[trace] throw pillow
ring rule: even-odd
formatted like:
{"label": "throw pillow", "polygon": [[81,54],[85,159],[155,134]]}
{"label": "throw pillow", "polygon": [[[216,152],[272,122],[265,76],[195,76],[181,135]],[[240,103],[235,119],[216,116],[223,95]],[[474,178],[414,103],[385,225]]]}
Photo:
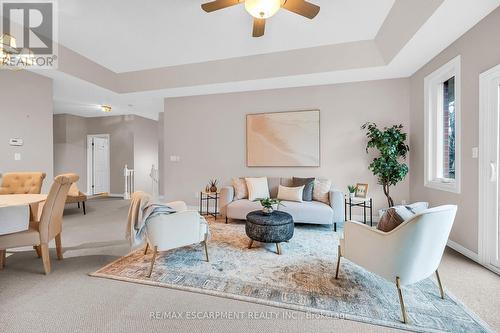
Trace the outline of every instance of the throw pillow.
{"label": "throw pillow", "polygon": [[303,197],[303,201],[312,201],[313,199],[313,191],[315,178],[301,178],[293,177],[292,184],[293,187],[297,187],[304,186]]}
{"label": "throw pillow", "polygon": [[329,194],[332,184],[333,183],[329,180],[325,179],[316,179],[314,183],[313,194],[313,200],[316,201],[322,202],[328,204],[330,204]]}
{"label": "throw pillow", "polygon": [[270,197],[267,179],[266,177],[263,177],[259,178],[245,178],[246,184],[247,184],[248,194],[248,198],[251,202],[257,199],[263,199],[268,198]]}
{"label": "throw pillow", "polygon": [[402,223],[404,222],[404,219],[399,215],[394,207],[391,207],[384,213],[379,222],[377,225],[377,229],[382,231],[384,232],[388,232],[394,229]]}
{"label": "throw pillow", "polygon": [[418,202],[413,204],[404,206],[400,205],[389,208],[383,215],[380,220],[376,228],[382,231],[388,232],[394,229],[401,224],[401,223],[410,219],[415,215],[420,213],[424,211],[428,208],[428,202]]}
{"label": "throw pillow", "polygon": [[305,186],[304,185],[297,187],[284,187],[286,186],[279,185],[278,196],[276,197],[280,200],[289,201],[302,202],[303,200],[303,194]]}
{"label": "throw pillow", "polygon": [[234,194],[234,198],[235,200],[239,200],[248,198],[248,191],[246,182],[244,178],[233,178],[232,181],[232,185],[234,189],[235,193]]}

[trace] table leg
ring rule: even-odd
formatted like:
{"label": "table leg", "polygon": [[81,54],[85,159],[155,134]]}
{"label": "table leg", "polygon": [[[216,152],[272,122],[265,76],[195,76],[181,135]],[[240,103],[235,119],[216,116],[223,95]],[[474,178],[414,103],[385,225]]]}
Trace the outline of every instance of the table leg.
{"label": "table leg", "polygon": [[352,220],[352,201],[350,197],[349,200],[349,220]]}
{"label": "table leg", "polygon": [[372,200],[374,200],[370,198],[370,225],[372,228],[373,224],[373,204]]}
{"label": "table leg", "polygon": [[201,216],[202,214],[202,199],[203,195],[200,191],[200,197],[199,212]]}
{"label": "table leg", "polygon": [[344,209],[345,221],[347,221],[347,199],[344,199]]}
{"label": "table leg", "polygon": [[366,217],[367,217],[366,214],[366,210],[367,206],[366,205],[366,201],[364,201],[363,204],[364,222],[365,226],[367,222]]}

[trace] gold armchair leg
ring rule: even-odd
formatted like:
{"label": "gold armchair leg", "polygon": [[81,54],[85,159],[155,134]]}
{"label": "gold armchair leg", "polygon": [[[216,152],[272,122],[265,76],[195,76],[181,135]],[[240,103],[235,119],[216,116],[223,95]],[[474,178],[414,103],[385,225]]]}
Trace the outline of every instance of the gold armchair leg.
{"label": "gold armchair leg", "polygon": [[147,277],[149,278],[151,277],[154,265],[157,253],[157,245],[156,247],[155,245],[154,250],[151,262],[150,270]]}
{"label": "gold armchair leg", "polygon": [[5,267],[6,257],[6,250],[4,249],[5,250],[0,250],[0,270],[4,268]]}
{"label": "gold armchair leg", "polygon": [[338,259],[337,263],[335,279],[338,279],[339,270],[340,268],[341,252],[341,247],[339,244],[338,249]]}
{"label": "gold armchair leg", "polygon": [[437,280],[440,290],[441,298],[443,299],[445,298],[445,294],[443,288],[441,280],[437,269],[435,272]]}
{"label": "gold armchair leg", "polygon": [[145,245],[144,255],[146,255],[148,251],[149,247],[149,243],[147,241],[146,247]]}
{"label": "gold armchair leg", "polygon": [[205,253],[206,257],[206,261],[209,262],[209,256],[208,251],[207,242],[206,240],[203,242],[204,244]]}
{"label": "gold armchair leg", "polygon": [[405,306],[401,288],[400,287],[400,278],[398,277],[396,277],[396,286],[398,291],[399,299],[401,307],[403,322],[403,323],[407,324],[408,322]]}

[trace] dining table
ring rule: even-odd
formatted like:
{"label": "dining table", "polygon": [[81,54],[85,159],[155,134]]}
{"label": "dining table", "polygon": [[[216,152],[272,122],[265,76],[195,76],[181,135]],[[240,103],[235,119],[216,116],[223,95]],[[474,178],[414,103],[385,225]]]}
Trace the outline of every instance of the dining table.
{"label": "dining table", "polygon": [[0,235],[8,234],[21,231],[28,230],[29,226],[29,221],[35,221],[39,220],[41,208],[47,198],[47,194],[8,194],[6,195],[0,195]]}

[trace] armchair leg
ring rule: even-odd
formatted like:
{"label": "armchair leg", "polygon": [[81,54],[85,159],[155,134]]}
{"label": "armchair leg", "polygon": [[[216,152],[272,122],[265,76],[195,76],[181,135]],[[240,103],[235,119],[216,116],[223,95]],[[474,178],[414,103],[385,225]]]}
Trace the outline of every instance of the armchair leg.
{"label": "armchair leg", "polygon": [[340,266],[341,256],[342,258],[341,251],[341,247],[339,244],[338,249],[338,259],[337,263],[335,279],[338,279],[338,277]]}
{"label": "armchair leg", "polygon": [[204,244],[205,253],[206,257],[206,261],[209,262],[209,256],[208,251],[207,242],[206,240],[203,242]]}
{"label": "armchair leg", "polygon": [[146,255],[148,251],[149,247],[149,243],[147,241],[146,247],[145,245],[144,255]]}
{"label": "armchair leg", "polygon": [[80,202],[77,202],[77,206],[79,210],[80,208]]}
{"label": "armchair leg", "polygon": [[154,250],[151,262],[150,270],[147,277],[150,278],[152,273],[156,257],[157,253],[157,246],[154,246]]}
{"label": "armchair leg", "polygon": [[41,251],[42,259],[45,273],[46,275],[50,273],[51,269],[49,253],[48,244],[42,244],[40,245]]}
{"label": "armchair leg", "polygon": [[39,258],[41,258],[41,251],[40,246],[35,246],[37,245],[33,246],[34,251],[35,250],[38,257]]}
{"label": "armchair leg", "polygon": [[398,277],[396,277],[396,285],[398,292],[401,309],[403,321],[403,323],[407,324],[408,322],[404,301],[401,288],[400,285],[400,278]]}
{"label": "armchair leg", "polygon": [[225,219],[225,224],[228,224],[228,218],[226,214]]}
{"label": "armchair leg", "polygon": [[4,249],[5,250],[0,250],[0,270],[1,270],[5,267],[6,257],[6,250]]}
{"label": "armchair leg", "polygon": [[86,210],[85,201],[82,202],[83,212],[85,216],[86,214]]}
{"label": "armchair leg", "polygon": [[63,260],[62,242],[61,239],[61,233],[59,233],[59,234],[55,236],[56,249],[57,259],[59,260]]}
{"label": "armchair leg", "polygon": [[254,241],[252,240],[250,240],[250,242],[248,246],[248,249],[251,249]]}
{"label": "armchair leg", "polygon": [[435,273],[436,275],[437,281],[439,286],[441,298],[444,299],[445,299],[445,294],[440,277],[437,269]]}

